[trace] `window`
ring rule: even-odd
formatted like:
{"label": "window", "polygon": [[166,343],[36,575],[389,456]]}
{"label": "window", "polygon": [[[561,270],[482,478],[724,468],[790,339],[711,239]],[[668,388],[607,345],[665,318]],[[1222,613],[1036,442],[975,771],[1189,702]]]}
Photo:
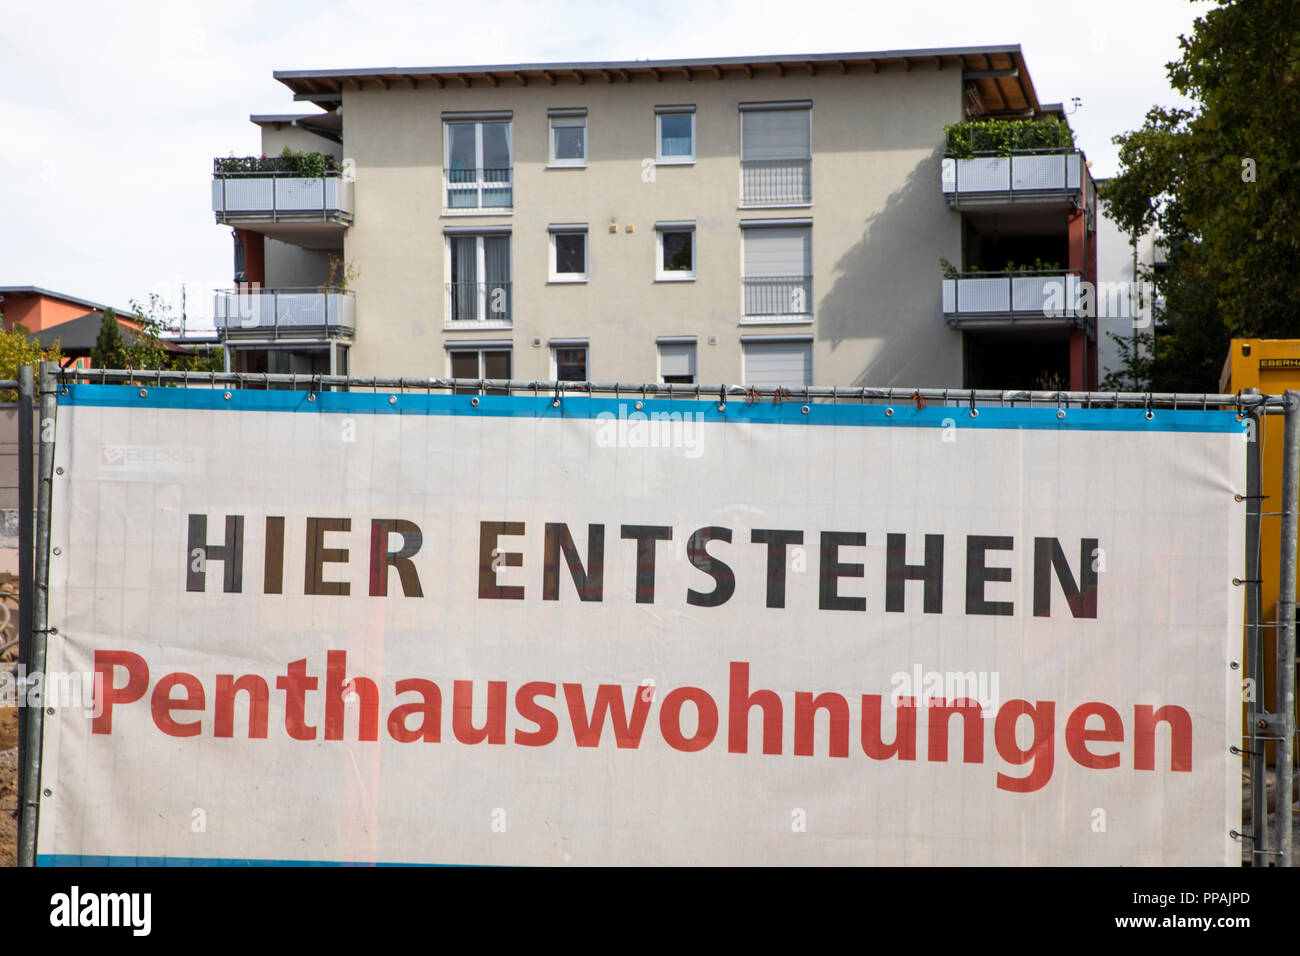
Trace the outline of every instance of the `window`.
{"label": "window", "polygon": [[742,286],[743,314],[746,321],[798,321],[811,319],[813,313],[812,298],[811,225],[808,220],[742,221],[743,273]]}
{"label": "window", "polygon": [[555,381],[569,381],[584,382],[589,381],[588,354],[588,347],[585,340],[551,340],[553,372]]}
{"label": "window", "polygon": [[551,166],[582,167],[587,165],[587,120],[586,109],[548,109],[550,142],[549,161]]}
{"label": "window", "polygon": [[550,281],[555,282],[585,282],[588,278],[588,234],[586,225],[552,226],[549,230],[551,251],[550,256]]}
{"label": "window", "polygon": [[696,384],[696,343],[694,339],[682,339],[660,338],[658,342],[660,382],[667,384]]}
{"label": "window", "polygon": [[785,339],[769,338],[745,340],[742,336],[742,345],[744,352],[744,372],[746,385],[761,388],[803,388],[812,384],[811,357],[812,343],[810,339]]}
{"label": "window", "polygon": [[512,143],[510,113],[500,114],[480,114],[478,119],[460,117],[453,119],[458,114],[444,114],[444,166],[446,178],[446,206],[450,209],[511,209],[513,204],[512,175]]}
{"label": "window", "polygon": [[695,160],[695,105],[687,106],[666,106],[656,107],[657,143],[657,162],[661,164],[692,164]]}
{"label": "window", "polygon": [[692,221],[679,223],[656,223],[657,243],[657,279],[667,281],[688,281],[695,279],[695,225]]}
{"label": "window", "polygon": [[447,235],[447,251],[446,272],[450,279],[447,285],[447,326],[460,326],[470,323],[495,323],[499,326],[508,326],[512,320],[511,253],[509,233],[455,233]]}
{"label": "window", "polygon": [[[501,347],[486,346],[475,348],[456,347],[449,349],[448,360],[450,375],[454,379],[477,380],[487,379],[504,380],[511,379],[511,350],[507,343]],[[483,389],[486,394],[508,394],[508,389],[500,388]],[[457,393],[477,393],[479,389],[464,386],[455,388]]]}
{"label": "window", "polygon": [[804,205],[811,203],[811,101],[795,101],[786,103],[763,103],[741,104],[741,201],[743,205],[765,206]]}

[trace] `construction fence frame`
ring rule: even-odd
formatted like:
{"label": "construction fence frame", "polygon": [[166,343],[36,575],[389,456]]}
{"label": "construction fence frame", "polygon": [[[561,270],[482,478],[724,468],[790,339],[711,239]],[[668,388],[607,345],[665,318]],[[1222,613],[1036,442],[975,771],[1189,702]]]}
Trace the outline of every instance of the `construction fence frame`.
{"label": "construction fence frame", "polygon": [[[29,490],[20,493],[20,548],[33,548],[30,562],[20,555],[20,573],[31,567],[31,587],[25,577],[20,598],[20,659],[28,675],[45,674],[50,519],[58,395],[74,384],[230,389],[357,390],[397,393],[522,394],[550,398],[557,408],[565,398],[601,394],[632,401],[664,398],[714,402],[724,411],[727,401],[909,405],[941,404],[978,415],[978,407],[1055,406],[1063,419],[1069,409],[1141,408],[1152,418],[1156,409],[1236,409],[1238,420],[1249,420],[1246,493],[1234,496],[1246,509],[1244,578],[1234,579],[1231,585],[1245,587],[1245,662],[1231,662],[1257,690],[1250,702],[1241,747],[1230,748],[1232,755],[1249,759],[1251,828],[1230,833],[1234,839],[1249,842],[1252,866],[1291,866],[1293,831],[1290,794],[1295,738],[1297,533],[1300,529],[1300,390],[1282,395],[1192,393],[1093,392],[846,387],[758,388],[735,385],[706,385],[364,377],[258,373],[224,373],[60,368],[56,363],[42,362],[36,391],[31,368],[20,369],[19,380],[0,381],[0,389],[19,389],[20,423],[38,409],[39,434],[33,463],[32,428],[20,429],[20,458],[29,464],[21,470]],[[44,707],[33,707],[26,715],[20,747],[19,786],[19,866],[35,866]],[[1279,511],[1263,509],[1260,444],[1265,415],[1284,415],[1283,492]],[[1282,520],[1277,621],[1261,620],[1260,527],[1265,518]],[[1275,707],[1266,712],[1261,680],[1265,672],[1263,632],[1277,628]],[[1275,746],[1275,810],[1272,828],[1268,824],[1266,746]],[[38,477],[35,503],[30,495],[32,464]],[[19,704],[25,703],[24,688],[19,688]]]}

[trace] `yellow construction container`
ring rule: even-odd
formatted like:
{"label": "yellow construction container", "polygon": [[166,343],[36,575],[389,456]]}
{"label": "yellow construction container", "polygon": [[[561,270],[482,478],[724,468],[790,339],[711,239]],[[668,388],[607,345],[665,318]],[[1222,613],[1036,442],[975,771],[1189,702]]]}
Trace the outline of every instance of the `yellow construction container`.
{"label": "yellow construction container", "polygon": [[[1283,419],[1281,415],[1266,416],[1256,438],[1260,443],[1262,513],[1260,532],[1261,622],[1270,625],[1276,623],[1279,588],[1280,530],[1281,491],[1283,446]],[[1280,394],[1287,390],[1300,390],[1300,339],[1233,339],[1220,379],[1220,391],[1230,394],[1254,388],[1265,394]],[[1267,625],[1262,630],[1265,672],[1257,687],[1258,702],[1251,709],[1274,710],[1276,679],[1276,629]],[[1267,750],[1271,761],[1272,746]]]}

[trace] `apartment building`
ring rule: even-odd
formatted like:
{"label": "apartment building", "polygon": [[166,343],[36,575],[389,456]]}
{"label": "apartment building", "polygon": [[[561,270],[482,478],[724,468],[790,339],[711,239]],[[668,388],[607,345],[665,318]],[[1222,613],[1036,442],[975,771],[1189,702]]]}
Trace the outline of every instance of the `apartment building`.
{"label": "apartment building", "polygon": [[[818,385],[1027,387],[1046,379],[1081,388],[1096,384],[1096,327],[1071,296],[1079,283],[1095,279],[1094,196],[1083,155],[1072,148],[1049,154],[945,157],[945,126],[963,121],[1046,119],[1061,108],[1040,104],[1018,46],[662,61],[285,71],[274,76],[315,111],[258,116],[265,158],[217,160],[212,187],[216,220],[234,228],[236,288],[218,295],[216,317],[231,369],[396,376],[747,384],[762,387]],[[1054,287],[1069,291],[1065,308],[1051,307]]]}

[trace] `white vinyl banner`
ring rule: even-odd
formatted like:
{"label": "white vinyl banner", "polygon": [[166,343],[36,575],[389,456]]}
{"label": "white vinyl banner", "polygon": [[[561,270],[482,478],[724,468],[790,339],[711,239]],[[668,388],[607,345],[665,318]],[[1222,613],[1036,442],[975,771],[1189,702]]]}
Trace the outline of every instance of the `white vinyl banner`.
{"label": "white vinyl banner", "polygon": [[1232,412],[935,407],[577,398],[245,391],[81,385],[59,398],[52,514],[48,688],[67,694],[46,718],[38,851],[41,864],[981,864],[1238,865],[1240,820],[1241,656],[1244,523],[1245,427]]}

